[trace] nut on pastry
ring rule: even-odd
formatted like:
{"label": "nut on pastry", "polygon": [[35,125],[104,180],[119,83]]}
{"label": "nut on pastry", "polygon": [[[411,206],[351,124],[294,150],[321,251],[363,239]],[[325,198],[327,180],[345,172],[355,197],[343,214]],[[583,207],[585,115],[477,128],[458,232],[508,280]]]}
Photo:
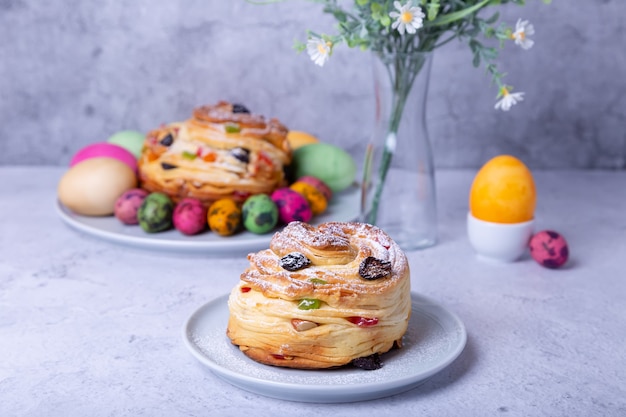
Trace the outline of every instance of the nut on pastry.
{"label": "nut on pastry", "polygon": [[272,238],[269,249],[248,255],[250,264],[229,296],[229,318],[227,334],[233,344],[237,345],[244,354],[256,361],[270,365],[295,368],[331,368],[351,363],[369,369],[380,367],[377,356],[400,344],[407,329],[411,312],[410,275],[407,259],[399,247],[387,234],[377,227],[360,223],[329,222],[316,227],[300,222],[292,222]]}
{"label": "nut on pastry", "polygon": [[198,107],[193,112],[192,117],[185,121],[167,124],[147,134],[138,164],[139,178],[142,188],[152,192],[158,191],[167,194],[176,202],[186,197],[197,198],[207,205],[216,200],[227,197],[242,202],[250,195],[270,192],[286,184],[284,169],[291,161],[292,153],[287,140],[288,129],[276,119],[266,120],[263,116],[250,113],[243,105],[222,101],[214,105]]}

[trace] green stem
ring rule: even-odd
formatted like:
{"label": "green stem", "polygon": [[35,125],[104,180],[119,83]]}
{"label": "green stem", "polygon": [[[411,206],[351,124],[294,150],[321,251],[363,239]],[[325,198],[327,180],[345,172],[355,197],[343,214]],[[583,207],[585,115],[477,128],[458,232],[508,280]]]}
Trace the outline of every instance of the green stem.
{"label": "green stem", "polygon": [[412,88],[415,79],[423,67],[426,57],[422,55],[416,56],[397,54],[392,58],[392,62],[384,62],[384,57],[379,57],[383,62],[387,70],[387,74],[391,82],[392,90],[391,110],[388,125],[386,132],[384,147],[378,174],[379,177],[372,202],[371,210],[367,214],[366,221],[371,224],[376,224],[380,202],[385,183],[395,150],[398,132],[402,119],[406,102]]}

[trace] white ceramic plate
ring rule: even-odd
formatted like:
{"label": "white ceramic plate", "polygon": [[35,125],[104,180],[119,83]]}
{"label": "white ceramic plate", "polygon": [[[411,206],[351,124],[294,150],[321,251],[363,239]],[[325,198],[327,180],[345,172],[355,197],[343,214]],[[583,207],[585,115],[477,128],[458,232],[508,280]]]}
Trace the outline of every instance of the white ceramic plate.
{"label": "white ceramic plate", "polygon": [[[137,225],[125,225],[113,216],[101,217],[93,217],[77,215],[57,201],[56,208],[61,218],[70,226],[84,233],[116,243],[127,245],[143,249],[190,253],[239,255],[267,248],[273,233],[258,235],[245,231],[229,237],[222,237],[214,233],[206,232],[193,236],[187,236],[174,229],[159,233],[149,234],[145,232]],[[329,221],[352,221],[358,217],[360,204],[360,192],[356,185],[333,196],[326,211],[322,214],[314,217],[310,223],[317,224]]]}
{"label": "white ceramic plate", "polygon": [[383,368],[372,371],[367,371],[348,366],[330,370],[298,370],[262,365],[248,358],[235,346],[231,344],[225,333],[229,314],[227,303],[228,295],[221,296],[198,309],[187,321],[183,330],[183,341],[192,354],[215,374],[235,386],[258,394],[286,400],[323,403],[351,402],[374,399],[392,395],[412,389],[451,363],[463,350],[467,337],[464,325],[455,315],[426,297],[412,293],[412,313],[407,333],[403,340],[403,348],[393,350],[381,356]]}

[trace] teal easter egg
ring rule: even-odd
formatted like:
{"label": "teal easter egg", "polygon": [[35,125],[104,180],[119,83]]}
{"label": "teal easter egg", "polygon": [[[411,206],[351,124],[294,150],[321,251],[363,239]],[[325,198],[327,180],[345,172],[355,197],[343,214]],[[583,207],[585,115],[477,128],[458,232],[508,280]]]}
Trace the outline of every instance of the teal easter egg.
{"label": "teal easter egg", "polygon": [[167,230],[172,227],[172,220],[174,208],[174,203],[166,194],[155,192],[148,195],[144,200],[138,210],[137,217],[139,224],[144,231],[150,233],[155,233]]}
{"label": "teal easter egg", "polygon": [[249,231],[256,234],[262,234],[267,233],[274,229],[278,221],[278,208],[272,199],[267,194],[258,194],[250,197],[245,201],[242,207],[242,215],[244,227]]}
{"label": "teal easter egg", "polygon": [[110,137],[107,141],[108,143],[115,144],[119,146],[124,148],[134,155],[137,159],[141,156],[141,152],[143,144],[145,137],[142,133],[136,131],[130,130],[124,130],[116,133]]}
{"label": "teal easter egg", "polygon": [[315,143],[298,148],[294,151],[292,165],[294,172],[296,178],[307,176],[313,176],[323,181],[334,193],[339,192],[349,187],[354,182],[356,173],[356,166],[352,157],[344,150],[334,145],[326,143]]}

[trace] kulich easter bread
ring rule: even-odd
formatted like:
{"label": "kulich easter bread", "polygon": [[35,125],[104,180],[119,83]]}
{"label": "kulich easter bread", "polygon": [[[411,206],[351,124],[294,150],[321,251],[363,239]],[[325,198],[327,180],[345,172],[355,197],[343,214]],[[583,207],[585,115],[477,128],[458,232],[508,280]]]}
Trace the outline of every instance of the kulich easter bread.
{"label": "kulich easter bread", "polygon": [[250,358],[261,363],[283,367],[313,369],[337,367],[365,358],[375,357],[401,344],[402,337],[406,332],[411,312],[410,277],[408,262],[400,248],[387,234],[377,227],[360,223],[329,222],[316,227],[300,222],[292,222],[273,236],[269,249],[248,255],[250,264],[229,296],[229,318],[227,334],[233,344],[238,345],[241,351]]}
{"label": "kulich easter bread", "polygon": [[189,197],[197,198],[207,205],[216,200],[227,197],[242,203],[251,194],[270,193],[277,188],[286,184],[284,169],[291,161],[292,154],[287,137],[288,129],[276,119],[266,120],[263,116],[252,114],[243,106],[222,101],[214,105],[200,107],[195,109],[191,118],[182,122],[169,123],[147,134],[139,161],[139,177],[142,188],[152,192],[163,192],[176,201]]}

